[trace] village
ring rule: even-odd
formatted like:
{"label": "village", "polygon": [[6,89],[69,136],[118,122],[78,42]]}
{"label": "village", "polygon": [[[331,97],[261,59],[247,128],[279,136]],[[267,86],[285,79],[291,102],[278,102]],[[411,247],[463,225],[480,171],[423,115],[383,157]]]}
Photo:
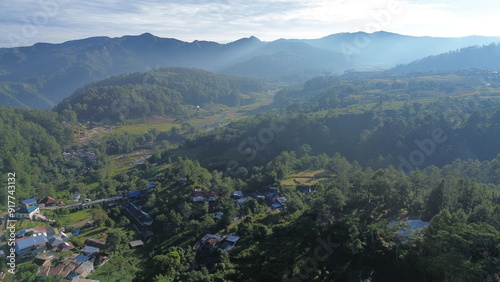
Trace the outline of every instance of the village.
{"label": "village", "polygon": [[[150,227],[154,224],[154,217],[142,210],[148,195],[153,192],[159,182],[151,180],[142,191],[137,190],[104,199],[92,200],[87,198],[82,201],[80,192],[71,193],[74,203],[65,203],[50,196],[39,199],[32,198],[23,200],[17,208],[12,218],[8,215],[1,219],[2,229],[6,230],[8,221],[15,220],[18,226],[25,226],[24,222],[29,223],[29,227],[16,229],[15,238],[15,258],[18,265],[25,262],[33,262],[39,266],[36,277],[39,282],[45,277],[61,278],[61,281],[99,281],[86,278],[96,270],[109,262],[109,254],[113,252],[117,246],[107,241],[110,234],[90,232],[99,225],[91,218],[77,226],[62,226],[54,219],[43,214],[48,213],[61,209],[76,211],[99,209],[120,208],[122,214],[128,218],[131,225],[136,232],[135,239],[128,242],[127,247],[133,249],[142,247],[153,239],[155,234]],[[192,264],[195,269],[203,268],[214,269],[216,261],[212,254],[217,248],[227,252],[231,251],[241,238],[240,234],[216,234],[203,234],[192,248],[197,253]],[[268,206],[268,212],[285,210],[287,199],[278,193],[278,184],[268,185],[266,192],[258,192],[246,194],[241,191],[235,191],[230,197],[236,207],[239,207],[248,201],[254,199]],[[207,191],[196,185],[187,200],[194,205],[205,203],[212,204],[219,199],[219,195],[213,190]],[[9,250],[5,239],[0,252],[0,256],[5,258]],[[162,227],[164,231],[176,229],[176,224],[169,222]],[[214,221],[222,220],[224,212],[216,212],[213,216]],[[246,216],[235,216],[232,220],[236,222],[243,220]],[[182,177],[178,179],[179,186],[184,186],[186,179]],[[92,234],[88,236],[82,237],[83,233]],[[8,236],[5,230],[4,238]]]}

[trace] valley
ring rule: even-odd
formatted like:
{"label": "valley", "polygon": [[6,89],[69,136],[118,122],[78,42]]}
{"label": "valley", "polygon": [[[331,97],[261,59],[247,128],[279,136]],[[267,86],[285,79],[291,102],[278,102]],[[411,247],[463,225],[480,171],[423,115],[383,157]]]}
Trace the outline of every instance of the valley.
{"label": "valley", "polygon": [[[16,104],[8,92],[1,92],[0,123],[0,171],[4,176],[16,173],[12,193],[0,193],[1,210],[9,211],[5,220],[14,226],[3,235],[0,271],[9,272],[8,255],[15,253],[15,269],[5,277],[5,281],[59,281],[65,277],[112,281],[497,281],[499,277],[500,216],[500,79],[494,53],[500,46],[467,47],[410,62],[394,66],[387,53],[379,54],[388,61],[385,70],[363,69],[375,59],[360,53],[359,64],[347,70],[329,64],[340,56],[326,43],[337,39],[336,35],[318,40],[281,40],[265,43],[254,37],[227,44],[197,42],[197,52],[180,52],[193,44],[144,34],[138,37],[94,38],[51,46],[41,45],[21,49],[17,56],[45,51],[90,56],[98,63],[105,47],[115,62],[126,59],[125,67],[113,70],[114,64],[99,65],[99,73],[86,73],[88,81],[75,79],[64,87],[76,89],[66,96],[48,86],[57,83],[56,75],[38,84],[41,92],[17,93]],[[184,63],[136,72],[168,45],[172,57]],[[51,110],[21,108],[23,94],[58,102]],[[379,32],[373,47],[398,37],[405,46],[420,39]],[[31,66],[28,61],[4,67],[4,80],[15,84],[16,70]],[[0,65],[6,65],[13,54],[0,48]],[[113,55],[111,47],[135,53]],[[10,251],[9,236],[16,239],[17,249]],[[487,57],[470,65],[470,56]],[[137,52],[146,41],[150,52]],[[42,98],[44,91],[50,88],[55,94]],[[233,59],[245,47],[248,55]],[[192,67],[210,66],[216,73]],[[85,46],[83,53],[72,51],[77,46]],[[15,196],[16,207],[7,204]]]}

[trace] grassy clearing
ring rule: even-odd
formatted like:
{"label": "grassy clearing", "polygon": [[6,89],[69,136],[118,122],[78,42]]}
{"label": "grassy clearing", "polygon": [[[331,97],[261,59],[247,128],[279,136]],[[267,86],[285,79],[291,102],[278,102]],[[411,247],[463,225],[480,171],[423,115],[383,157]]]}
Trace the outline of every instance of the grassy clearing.
{"label": "grassy clearing", "polygon": [[79,211],[64,215],[60,215],[58,216],[58,220],[61,224],[63,226],[79,227],[83,225],[89,220],[92,218],[92,213],[93,209],[82,209],[84,210],[79,210]]}
{"label": "grassy clearing", "polygon": [[312,171],[308,170],[301,172],[292,174],[282,181],[282,184],[285,186],[309,185],[314,185],[321,181],[327,180],[335,176],[329,174],[324,170],[318,170]]}
{"label": "grassy clearing", "polygon": [[154,116],[154,117],[142,119],[128,121],[128,124],[123,125],[115,127],[116,128],[111,129],[111,133],[122,134],[125,132],[132,134],[143,134],[147,133],[150,129],[156,129],[160,132],[164,131],[168,131],[175,126],[180,128],[181,124],[175,122],[173,118],[169,117],[158,116]]}

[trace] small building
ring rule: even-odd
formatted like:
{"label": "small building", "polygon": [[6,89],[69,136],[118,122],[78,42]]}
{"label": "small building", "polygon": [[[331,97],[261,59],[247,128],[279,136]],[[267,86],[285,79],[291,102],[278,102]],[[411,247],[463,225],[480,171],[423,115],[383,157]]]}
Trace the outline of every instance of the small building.
{"label": "small building", "polygon": [[16,210],[15,217],[18,219],[27,219],[34,220],[32,219],[36,216],[35,215],[40,213],[40,207],[38,206],[27,206],[23,207],[17,211]]}
{"label": "small building", "polygon": [[125,209],[129,215],[133,217],[141,226],[149,226],[153,224],[153,218],[147,213],[143,211],[132,203],[129,203],[126,207]]}
{"label": "small building", "polygon": [[76,201],[80,201],[81,195],[79,192],[74,192],[72,195],[73,199]]}
{"label": "small building", "polygon": [[220,248],[225,251],[229,251],[233,249],[238,241],[240,240],[240,237],[235,235],[232,235],[222,241],[220,245]]}
{"label": "small building", "polygon": [[84,243],[85,243],[86,246],[89,246],[97,248],[101,250],[105,250],[106,248],[106,243],[97,239],[91,238],[87,238],[89,239],[86,239]]}
{"label": "small building", "polygon": [[79,263],[80,263],[90,260],[90,257],[85,255],[80,254],[80,255],[77,256],[74,260],[74,262]]}
{"label": "small building", "polygon": [[198,188],[193,191],[190,197],[191,201],[196,202],[206,202],[204,201],[212,202],[217,200],[218,198],[218,196],[216,192],[212,190],[213,191],[203,191],[199,188]]}
{"label": "small building", "polygon": [[28,199],[21,201],[21,202],[23,206],[36,206],[37,204],[37,200],[34,198],[30,198],[32,199]]}
{"label": "small building", "polygon": [[241,198],[235,201],[237,206],[238,206],[254,198],[248,196],[248,197]]}
{"label": "small building", "polygon": [[35,257],[38,254],[46,250],[46,245],[48,242],[46,236],[40,235],[42,236],[38,236],[22,239],[16,242],[15,247],[15,251],[19,258]]}
{"label": "small building", "polygon": [[90,246],[88,246],[84,247],[81,251],[81,252],[86,255],[90,255],[89,256],[94,254],[98,252],[99,250],[99,248]]}
{"label": "small building", "polygon": [[242,198],[244,195],[242,191],[236,191],[233,193],[233,197],[237,199]]}
{"label": "small building", "polygon": [[149,192],[158,185],[158,181],[150,181],[146,186],[147,192]]}
{"label": "small building", "polygon": [[37,201],[39,202],[37,202],[39,206],[49,207],[50,206],[54,206],[58,204],[58,202],[55,198],[51,197],[46,197],[44,198]]}
{"label": "small building", "polygon": [[207,234],[201,239],[200,243],[200,247],[204,248],[205,247],[212,249],[216,246],[217,243],[221,241],[222,238],[216,235],[211,234]]}
{"label": "small building", "polygon": [[184,185],[187,179],[183,177],[180,177],[178,180],[179,185]]}
{"label": "small building", "polygon": [[141,198],[141,192],[136,190],[136,191],[129,192],[127,195],[127,198],[130,199],[137,199]]}
{"label": "small building", "polygon": [[58,245],[57,248],[57,249],[59,252],[63,252],[67,250],[71,250],[75,248],[73,244],[70,242],[63,242],[63,243]]}
{"label": "small building", "polygon": [[214,214],[214,219],[218,220],[222,219],[222,218],[224,214],[225,213],[219,212],[218,213],[217,212],[215,216]]}
{"label": "small building", "polygon": [[277,190],[279,186],[277,183],[273,183],[275,184],[269,185],[269,189],[272,190]]}
{"label": "small building", "polygon": [[93,262],[87,261],[82,263],[81,264],[75,271],[76,274],[83,278],[85,278],[91,274],[94,270]]}
{"label": "small building", "polygon": [[130,247],[133,248],[143,246],[144,244],[142,240],[137,240],[129,242]]}
{"label": "small building", "polygon": [[62,239],[62,237],[60,236],[54,236],[53,238],[49,239],[48,243],[53,247],[57,247],[62,244],[66,242]]}
{"label": "small building", "polygon": [[[402,224],[403,225],[398,227],[396,231],[396,235],[400,237],[403,241],[408,240],[410,236],[414,235],[418,235],[421,234],[421,230],[426,227],[430,225],[430,222],[425,222],[419,219],[415,219],[413,220],[407,220]],[[401,223],[402,222],[392,221],[390,222],[389,222],[388,226],[395,226],[399,223]]]}

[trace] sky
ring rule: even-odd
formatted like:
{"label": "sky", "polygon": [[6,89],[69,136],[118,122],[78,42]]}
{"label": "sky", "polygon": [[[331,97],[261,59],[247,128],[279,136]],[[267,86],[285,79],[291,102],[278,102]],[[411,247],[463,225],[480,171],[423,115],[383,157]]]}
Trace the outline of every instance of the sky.
{"label": "sky", "polygon": [[264,41],[271,41],[282,38],[308,39],[319,38],[336,33],[361,31],[369,33],[382,30],[401,34],[418,36],[457,37],[473,35],[500,36],[500,18],[497,14],[500,10],[500,1],[494,0],[313,0],[306,1],[290,0],[254,0],[250,1],[232,0],[147,0],[143,1],[121,0],[1,0],[0,4],[0,47],[30,46],[38,42],[57,43],[96,36],[120,37],[126,35],[137,35],[148,32],[160,37],[173,38],[189,42],[196,40],[202,40],[226,43],[245,37],[255,36]]}

